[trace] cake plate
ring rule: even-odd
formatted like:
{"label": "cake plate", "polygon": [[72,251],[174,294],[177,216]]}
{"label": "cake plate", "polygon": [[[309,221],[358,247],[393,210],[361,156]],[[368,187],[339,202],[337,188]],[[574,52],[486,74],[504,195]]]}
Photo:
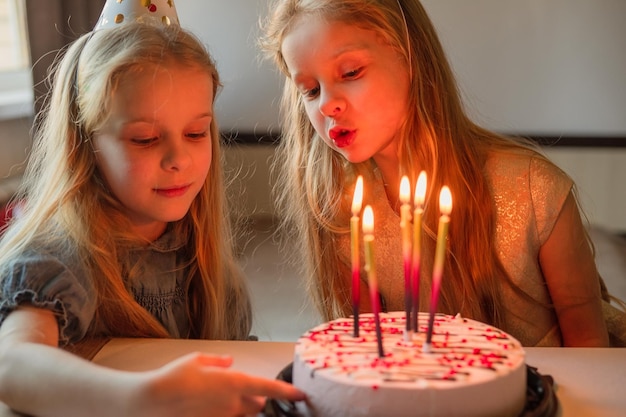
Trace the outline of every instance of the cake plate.
{"label": "cake plate", "polygon": [[[553,387],[554,383],[553,378],[549,375],[541,375],[536,368],[527,365],[527,399],[525,408],[519,417],[553,417],[557,415],[558,403]],[[266,417],[303,417],[296,407],[294,403],[287,401],[267,399],[262,415]],[[277,379],[291,383],[292,381],[292,362],[277,375]]]}

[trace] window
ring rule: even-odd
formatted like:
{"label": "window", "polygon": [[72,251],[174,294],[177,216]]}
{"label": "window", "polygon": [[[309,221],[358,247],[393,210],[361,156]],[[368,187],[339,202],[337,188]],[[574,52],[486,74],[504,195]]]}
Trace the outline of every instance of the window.
{"label": "window", "polygon": [[29,55],[24,0],[0,0],[0,119],[4,119],[27,116],[32,114],[33,103],[32,80]]}

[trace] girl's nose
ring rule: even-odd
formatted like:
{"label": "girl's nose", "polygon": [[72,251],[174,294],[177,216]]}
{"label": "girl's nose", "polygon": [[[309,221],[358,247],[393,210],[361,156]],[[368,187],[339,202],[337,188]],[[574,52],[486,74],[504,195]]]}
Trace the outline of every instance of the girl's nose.
{"label": "girl's nose", "polygon": [[322,115],[326,117],[336,117],[345,110],[346,104],[345,100],[338,95],[331,92],[326,92],[321,95],[319,109]]}
{"label": "girl's nose", "polygon": [[186,169],[191,164],[192,158],[190,151],[185,146],[184,139],[177,140],[169,144],[162,159],[162,169],[167,170],[180,171]]}

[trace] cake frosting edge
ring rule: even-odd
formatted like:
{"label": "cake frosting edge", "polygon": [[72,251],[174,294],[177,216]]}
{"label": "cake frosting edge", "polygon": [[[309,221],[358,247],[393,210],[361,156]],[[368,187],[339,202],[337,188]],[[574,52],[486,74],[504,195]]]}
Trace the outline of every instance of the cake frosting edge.
{"label": "cake frosting edge", "polygon": [[315,327],[303,335],[296,344],[293,369],[293,383],[307,394],[308,400],[301,410],[306,415],[318,417],[343,416],[427,416],[431,417],[456,415],[473,416],[520,416],[526,400],[526,378],[525,353],[519,341],[495,327],[474,320],[440,314],[436,315],[430,353],[424,351],[428,316],[424,312],[419,315],[420,332],[410,333],[405,332],[405,317],[403,311],[380,314],[384,355],[379,357],[373,314],[359,315],[359,336],[353,336],[353,318],[338,319]]}

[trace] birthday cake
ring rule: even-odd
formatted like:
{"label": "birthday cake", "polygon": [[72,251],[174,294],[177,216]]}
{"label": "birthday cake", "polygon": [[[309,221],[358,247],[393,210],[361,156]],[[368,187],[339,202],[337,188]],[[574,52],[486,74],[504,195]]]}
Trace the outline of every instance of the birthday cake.
{"label": "birthday cake", "polygon": [[436,315],[430,344],[424,349],[428,315],[422,312],[419,317],[419,332],[406,334],[405,314],[400,312],[380,313],[381,339],[376,338],[374,314],[361,314],[359,318],[359,335],[355,338],[353,318],[342,318],[317,326],[303,335],[296,344],[293,368],[293,384],[307,394],[307,402],[299,405],[301,413],[313,417],[416,416],[441,417],[460,416],[518,416],[523,412],[526,400],[526,378],[525,353],[520,343],[510,335],[492,326],[458,316]]}

